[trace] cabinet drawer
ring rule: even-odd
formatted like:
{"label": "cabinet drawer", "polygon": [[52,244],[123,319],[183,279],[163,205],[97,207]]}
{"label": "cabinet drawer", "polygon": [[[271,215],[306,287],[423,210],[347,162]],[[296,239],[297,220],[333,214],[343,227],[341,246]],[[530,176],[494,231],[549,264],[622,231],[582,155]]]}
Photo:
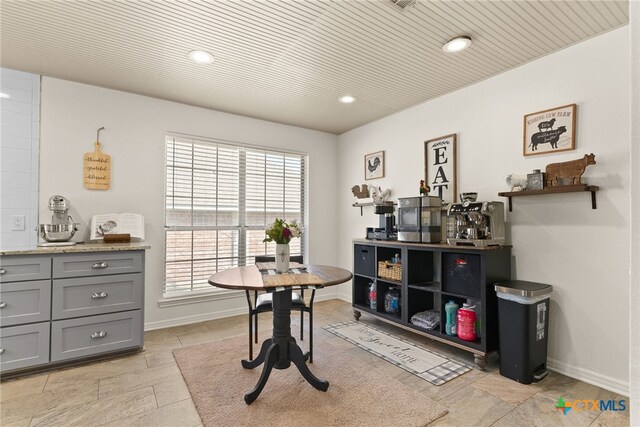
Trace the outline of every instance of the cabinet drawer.
{"label": "cabinet drawer", "polygon": [[51,335],[51,361],[59,361],[142,346],[142,339],[141,310],[64,320],[53,321]]}
{"label": "cabinet drawer", "polygon": [[123,251],[121,252],[108,252],[84,254],[78,254],[54,257],[53,262],[53,278],[61,278],[129,273],[136,273],[142,271],[142,253],[136,252]]}
{"label": "cabinet drawer", "polygon": [[0,322],[2,326],[6,326],[46,321],[50,320],[51,280],[41,280],[37,281],[6,283],[0,284]]}
{"label": "cabinet drawer", "polygon": [[366,245],[354,245],[354,270],[355,274],[357,274],[372,277],[376,277],[375,270],[375,247]]}
{"label": "cabinet drawer", "polygon": [[138,309],[142,307],[142,273],[131,274],[65,279],[54,279],[53,284],[53,290],[52,319],[60,319]]}
{"label": "cabinet drawer", "polygon": [[50,322],[44,322],[35,324],[0,328],[0,369],[2,372],[11,370],[49,363],[49,352]]}
{"label": "cabinet drawer", "polygon": [[33,256],[12,256],[6,257],[0,257],[0,283],[19,281],[29,281],[47,279],[51,277],[51,257]]}

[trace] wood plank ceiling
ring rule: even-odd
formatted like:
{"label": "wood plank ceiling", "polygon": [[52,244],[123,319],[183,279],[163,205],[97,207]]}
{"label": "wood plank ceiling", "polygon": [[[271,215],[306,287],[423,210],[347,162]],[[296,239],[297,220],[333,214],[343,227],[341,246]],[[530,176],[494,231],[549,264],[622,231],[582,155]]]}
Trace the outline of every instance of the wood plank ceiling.
{"label": "wood plank ceiling", "polygon": [[[0,66],[40,74],[338,134],[390,114],[479,81],[628,23],[628,1],[419,1],[402,11],[389,0],[351,1],[330,0],[286,1],[204,1],[200,2],[122,1],[2,1],[0,8]],[[442,43],[461,33],[473,38],[471,48],[456,54],[443,54]],[[186,55],[195,48],[213,53],[216,62],[206,65],[192,63]],[[358,101],[350,105],[339,104],[336,99],[345,94],[355,95]]]}

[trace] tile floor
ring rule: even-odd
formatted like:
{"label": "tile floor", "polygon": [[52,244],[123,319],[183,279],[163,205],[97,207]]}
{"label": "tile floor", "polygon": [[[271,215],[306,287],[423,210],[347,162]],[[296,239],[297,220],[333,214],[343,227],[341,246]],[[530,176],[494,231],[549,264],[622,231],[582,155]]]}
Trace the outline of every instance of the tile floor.
{"label": "tile floor", "polygon": [[[172,354],[173,349],[248,333],[246,315],[147,332],[144,351],[137,354],[5,381],[0,384],[0,425],[5,426],[168,426],[200,426],[201,422]],[[490,360],[486,371],[474,370],[441,386],[435,386],[323,330],[324,325],[353,319],[350,304],[337,300],[316,303],[314,308],[315,334],[356,356],[376,370],[383,370],[426,396],[438,401],[448,408],[449,413],[431,425],[472,426],[629,426],[629,412],[570,411],[566,416],[553,408],[560,395],[566,399],[628,399],[603,389],[554,373],[536,385],[521,385],[499,375],[495,358]],[[438,352],[473,365],[473,357],[468,353],[454,349],[376,320],[365,314],[361,320],[434,349]],[[292,315],[294,325],[299,321],[298,313]],[[261,326],[266,327],[266,314]],[[294,337],[299,332],[293,326]]]}

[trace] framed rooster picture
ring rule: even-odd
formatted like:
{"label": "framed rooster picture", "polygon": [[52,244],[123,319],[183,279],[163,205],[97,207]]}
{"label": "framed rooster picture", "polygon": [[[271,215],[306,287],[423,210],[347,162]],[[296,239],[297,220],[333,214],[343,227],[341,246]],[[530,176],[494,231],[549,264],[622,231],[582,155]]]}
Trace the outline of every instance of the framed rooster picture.
{"label": "framed rooster picture", "polygon": [[384,177],[384,151],[377,152],[365,155],[364,161],[365,179],[366,180],[376,179]]}

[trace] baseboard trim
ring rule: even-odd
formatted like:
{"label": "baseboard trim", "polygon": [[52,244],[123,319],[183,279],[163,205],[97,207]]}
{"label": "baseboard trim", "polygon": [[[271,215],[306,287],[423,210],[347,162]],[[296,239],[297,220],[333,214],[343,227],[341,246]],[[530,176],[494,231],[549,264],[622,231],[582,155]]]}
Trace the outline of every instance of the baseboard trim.
{"label": "baseboard trim", "polygon": [[604,375],[588,369],[576,367],[555,359],[549,358],[547,360],[547,365],[548,369],[587,383],[591,384],[627,397],[629,396],[629,383],[617,379],[609,376]]}
{"label": "baseboard trim", "polygon": [[[151,322],[145,322],[144,327],[144,331],[149,331],[203,322],[241,315],[246,315],[248,312],[245,302],[245,306],[238,308],[194,315],[175,318]],[[340,299],[336,293],[322,293],[318,292],[313,302],[319,302],[334,299]],[[307,297],[309,293],[304,296]]]}

